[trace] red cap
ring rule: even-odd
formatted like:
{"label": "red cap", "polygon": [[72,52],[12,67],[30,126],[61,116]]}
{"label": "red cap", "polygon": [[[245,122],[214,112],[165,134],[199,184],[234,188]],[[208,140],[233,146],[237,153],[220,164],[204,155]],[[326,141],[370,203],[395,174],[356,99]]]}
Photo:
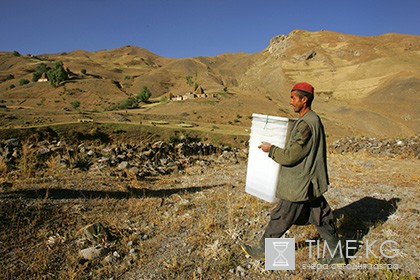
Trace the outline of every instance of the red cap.
{"label": "red cap", "polygon": [[291,91],[295,90],[299,90],[304,91],[311,94],[314,94],[314,87],[308,83],[305,82],[301,82],[294,85]]}

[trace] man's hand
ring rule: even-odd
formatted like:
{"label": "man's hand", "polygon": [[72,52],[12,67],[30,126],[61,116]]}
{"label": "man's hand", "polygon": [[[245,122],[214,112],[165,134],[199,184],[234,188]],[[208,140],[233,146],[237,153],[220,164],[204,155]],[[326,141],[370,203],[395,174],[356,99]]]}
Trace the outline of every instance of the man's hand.
{"label": "man's hand", "polygon": [[272,145],[271,143],[266,142],[262,141],[260,145],[257,147],[259,148],[263,151],[267,153],[269,152]]}

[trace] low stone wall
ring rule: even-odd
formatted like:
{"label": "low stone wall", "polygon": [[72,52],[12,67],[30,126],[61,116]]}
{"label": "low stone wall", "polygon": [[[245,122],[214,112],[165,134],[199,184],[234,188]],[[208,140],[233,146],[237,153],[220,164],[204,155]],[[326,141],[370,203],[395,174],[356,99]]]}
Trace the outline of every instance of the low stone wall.
{"label": "low stone wall", "polygon": [[93,142],[85,141],[76,145],[57,140],[34,143],[24,143],[18,139],[14,138],[0,142],[0,161],[6,165],[8,172],[15,173],[18,177],[22,172],[23,166],[32,165],[39,176],[51,166],[57,168],[70,169],[77,168],[84,171],[108,172],[112,175],[125,177],[129,176],[139,179],[149,176],[156,176],[162,174],[169,174],[177,171],[181,171],[194,164],[209,165],[214,162],[221,163],[237,163],[239,158],[246,160],[246,152],[226,146],[216,146],[208,143],[194,142],[169,143],[162,141],[151,143],[141,143],[137,145],[132,145],[125,143],[95,145]]}
{"label": "low stone wall", "polygon": [[388,138],[382,139],[371,137],[347,137],[336,141],[329,146],[329,152],[336,153],[351,153],[364,152],[370,155],[393,157],[403,157],[419,159],[420,157],[420,145],[418,136],[401,139],[394,139]]}

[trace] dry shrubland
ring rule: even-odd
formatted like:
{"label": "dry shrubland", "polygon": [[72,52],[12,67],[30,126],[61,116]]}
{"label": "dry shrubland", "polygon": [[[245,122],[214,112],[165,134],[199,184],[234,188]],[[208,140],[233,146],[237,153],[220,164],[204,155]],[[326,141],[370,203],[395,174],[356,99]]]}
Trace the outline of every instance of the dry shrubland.
{"label": "dry shrubland", "polygon": [[[297,266],[295,271],[265,271],[263,262],[247,258],[240,248],[239,242],[254,243],[258,241],[267,223],[268,215],[273,206],[244,192],[247,157],[245,146],[226,152],[222,150],[210,155],[192,155],[184,169],[175,169],[168,174],[151,174],[141,178],[110,164],[102,168],[96,164],[96,158],[85,158],[92,162],[84,168],[75,164],[84,154],[74,153],[73,161],[63,165],[61,154],[51,154],[44,158],[39,156],[40,147],[25,143],[11,170],[4,156],[0,162],[1,183],[0,226],[1,278],[6,279],[231,279],[239,278],[256,279],[327,279],[348,278],[413,279],[418,275],[419,197],[418,185],[419,181],[418,159],[367,155],[362,153],[329,154],[331,187],[325,196],[335,211],[341,237],[347,239],[356,239],[363,247],[355,252],[356,259],[351,259],[349,263],[384,264],[397,264],[398,270],[378,269],[326,269],[314,270],[301,268],[303,263],[311,264],[315,259],[308,259],[308,248],[304,240],[320,238],[314,226],[292,226],[286,236],[297,238]],[[381,257],[378,246],[371,247],[377,258],[364,254],[366,242],[377,240],[378,245],[389,238],[397,242],[401,253],[393,259]],[[89,260],[81,257],[81,250],[96,247],[101,248],[100,257]],[[76,143],[88,152],[90,148],[97,147],[98,143]],[[94,233],[88,237],[85,228],[93,224]],[[70,143],[66,148],[71,151]]]}

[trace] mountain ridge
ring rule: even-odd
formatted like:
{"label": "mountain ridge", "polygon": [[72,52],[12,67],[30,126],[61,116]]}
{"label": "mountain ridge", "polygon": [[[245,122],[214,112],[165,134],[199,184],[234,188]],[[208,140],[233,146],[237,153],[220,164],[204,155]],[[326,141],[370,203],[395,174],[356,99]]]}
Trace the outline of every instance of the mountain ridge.
{"label": "mountain ridge", "polygon": [[[185,120],[225,124],[232,121],[236,115],[247,116],[234,125],[250,126],[249,117],[253,112],[294,117],[288,103],[289,91],[293,83],[304,81],[312,83],[315,88],[314,110],[325,118],[326,126],[339,135],[353,134],[379,136],[406,136],[419,134],[419,117],[415,104],[419,104],[420,74],[420,36],[389,33],[376,36],[359,36],[324,30],[313,32],[297,29],[286,35],[279,35],[272,38],[265,49],[257,53],[227,53],[212,57],[202,56],[178,59],[162,57],[144,48],[132,46],[123,46],[115,49],[90,52],[79,50],[66,53],[48,54],[36,56],[17,56],[9,52],[0,52],[0,98],[6,107],[11,108],[20,106],[34,108],[42,104],[45,109],[56,110],[58,114],[64,114],[63,108],[69,109],[71,102],[80,101],[80,111],[102,111],[138,94],[144,86],[148,87],[156,100],[193,91],[193,87],[186,82],[187,75],[207,93],[218,95],[206,103],[202,100],[188,100],[180,102],[162,102],[155,106],[145,106],[141,114],[150,114],[178,118],[188,107],[197,113],[189,115]],[[39,63],[51,64],[58,60],[62,61],[65,67],[73,73],[72,79],[55,89],[46,83],[34,83],[18,86],[20,79],[31,80],[33,72]],[[406,98],[396,100],[394,91],[411,92]],[[385,103],[381,100],[394,100]]]}

